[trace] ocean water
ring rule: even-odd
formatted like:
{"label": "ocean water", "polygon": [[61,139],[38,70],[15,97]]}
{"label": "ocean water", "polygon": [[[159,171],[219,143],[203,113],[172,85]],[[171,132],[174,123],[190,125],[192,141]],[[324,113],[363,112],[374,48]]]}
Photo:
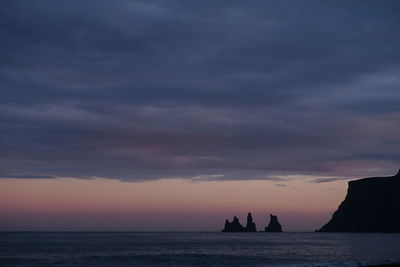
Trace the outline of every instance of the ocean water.
{"label": "ocean water", "polygon": [[367,265],[400,262],[400,234],[349,234],[327,233],[207,233],[201,232],[185,233],[105,232],[1,232],[0,237],[0,266],[363,266]]}

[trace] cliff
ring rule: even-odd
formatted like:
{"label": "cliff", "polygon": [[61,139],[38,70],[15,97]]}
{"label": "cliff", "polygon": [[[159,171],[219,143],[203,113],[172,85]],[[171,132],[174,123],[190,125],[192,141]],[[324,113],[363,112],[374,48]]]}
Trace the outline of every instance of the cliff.
{"label": "cliff", "polygon": [[333,215],[331,220],[318,231],[321,232],[400,232],[400,170],[397,175],[388,177],[374,177],[351,181],[349,181],[347,195],[345,199],[340,205],[338,209]]}
{"label": "cliff", "polygon": [[265,232],[282,232],[282,228],[278,220],[277,216],[270,214],[270,221],[268,225],[265,229]]}
{"label": "cliff", "polygon": [[226,219],[225,224],[225,226],[222,232],[256,232],[256,226],[253,220],[251,213],[249,211],[247,218],[247,223],[246,227],[244,227],[240,224],[239,220],[235,215],[231,223],[228,219]]}

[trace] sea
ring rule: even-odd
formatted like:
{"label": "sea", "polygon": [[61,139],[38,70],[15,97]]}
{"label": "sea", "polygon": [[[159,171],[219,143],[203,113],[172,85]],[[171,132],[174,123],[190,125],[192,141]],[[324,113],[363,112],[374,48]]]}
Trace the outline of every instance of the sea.
{"label": "sea", "polygon": [[400,262],[400,234],[361,234],[339,233],[223,233],[199,232],[0,232],[0,266],[176,266],[362,266]]}

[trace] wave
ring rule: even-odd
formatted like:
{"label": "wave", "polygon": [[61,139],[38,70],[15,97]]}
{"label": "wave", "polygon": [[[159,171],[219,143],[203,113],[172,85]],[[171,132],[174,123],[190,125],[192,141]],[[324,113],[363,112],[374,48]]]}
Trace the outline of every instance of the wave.
{"label": "wave", "polygon": [[78,234],[63,233],[55,235],[51,234],[13,234],[7,233],[0,237],[0,267],[17,266],[67,266],[160,266],[255,266],[259,267],[270,266],[288,267],[293,266],[305,267],[342,266],[365,266],[383,264],[390,264],[400,262],[399,254],[400,248],[400,235],[362,234],[305,234],[291,233],[280,235],[222,235],[218,233],[134,233]]}
{"label": "wave", "polygon": [[250,256],[246,257],[234,255],[202,254],[196,253],[184,253],[180,254],[174,253],[142,254],[135,254],[131,253],[121,254],[98,255],[94,255],[62,257],[52,255],[46,256],[6,256],[0,257],[0,267],[15,266],[34,266],[62,266],[66,267],[71,266],[86,266],[90,267],[95,266],[247,266],[266,267],[270,266],[285,267],[337,267],[342,266],[346,267],[369,266],[376,265],[400,263],[400,258],[381,260],[357,261],[327,262],[315,262],[301,263],[297,262],[287,263],[278,262],[271,258],[258,258]]}

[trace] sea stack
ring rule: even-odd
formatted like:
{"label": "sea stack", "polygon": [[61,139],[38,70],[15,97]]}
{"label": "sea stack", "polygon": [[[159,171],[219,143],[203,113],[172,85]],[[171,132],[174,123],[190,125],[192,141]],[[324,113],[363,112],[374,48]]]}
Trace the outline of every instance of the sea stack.
{"label": "sea stack", "polygon": [[351,181],[348,184],[347,196],[333,215],[331,220],[320,229],[319,232],[400,232],[400,170],[396,175],[387,177],[374,177]]}
{"label": "sea stack", "polygon": [[245,228],[245,231],[248,232],[257,232],[255,222],[254,224],[253,219],[251,214],[249,211],[247,218],[247,224]]}
{"label": "sea stack", "polygon": [[255,222],[254,224],[253,219],[251,213],[249,212],[247,216],[247,222],[246,227],[244,227],[240,224],[239,220],[235,215],[231,223],[228,219],[226,219],[225,224],[225,226],[222,232],[257,232]]}
{"label": "sea stack", "polygon": [[270,214],[270,221],[268,225],[265,229],[265,232],[282,232],[282,228],[278,220],[277,216]]}
{"label": "sea stack", "polygon": [[225,226],[222,232],[244,232],[245,228],[240,224],[239,220],[235,215],[231,223],[230,221],[229,223],[228,219],[226,219],[225,224]]}

